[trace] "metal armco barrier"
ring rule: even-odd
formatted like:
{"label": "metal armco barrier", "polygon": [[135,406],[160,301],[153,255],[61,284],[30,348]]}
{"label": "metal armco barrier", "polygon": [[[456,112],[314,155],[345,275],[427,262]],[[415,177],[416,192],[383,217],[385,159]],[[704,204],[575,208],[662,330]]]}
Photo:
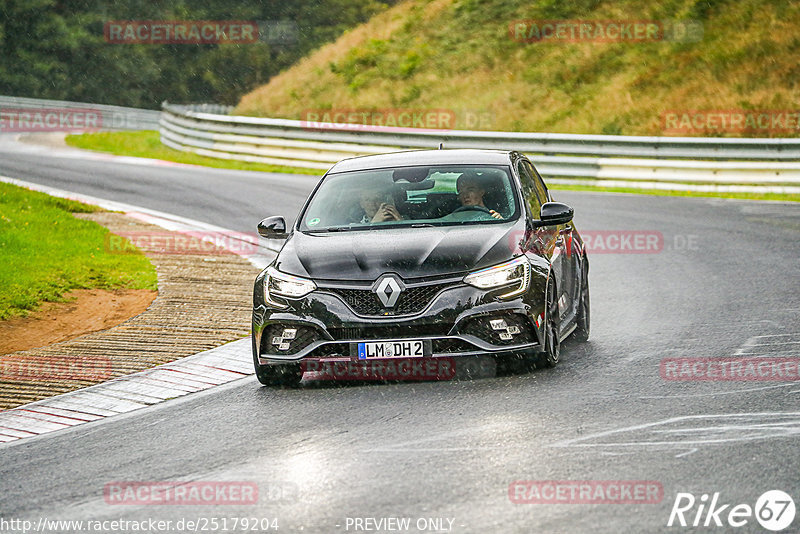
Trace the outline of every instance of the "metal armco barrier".
{"label": "metal armco barrier", "polygon": [[500,132],[381,127],[347,124],[317,123],[293,120],[232,116],[232,106],[213,104],[174,105],[165,102],[160,111],[97,104],[0,96],[0,110],[94,110],[102,117],[101,130],[160,130],[162,143],[175,149],[216,158],[324,170],[343,158],[401,150],[438,147],[441,142],[445,148],[483,148],[520,151],[528,155],[550,182],[617,187],[753,192],[800,193],[800,138],[722,138],[630,136]]}
{"label": "metal armco barrier", "polygon": [[622,180],[634,186],[640,181],[674,183],[737,184],[742,187],[772,185],[775,192],[800,192],[798,187],[782,187],[782,184],[800,184],[800,138],[756,139],[730,138],[652,137],[409,129],[346,124],[314,123],[302,121],[224,115],[202,112],[197,108],[164,103],[160,129],[162,142],[170,147],[212,157],[314,169],[326,169],[339,160],[348,157],[417,148],[437,148],[441,142],[447,148],[487,148],[519,150],[531,157],[542,174],[550,178]]}
{"label": "metal armco barrier", "polygon": [[[0,113],[4,110],[29,110],[33,112],[45,112],[49,110],[78,110],[95,111],[100,114],[99,130],[157,130],[159,126],[159,118],[162,112],[155,110],[147,110],[115,106],[65,101],[47,100],[17,97],[0,96]],[[4,132],[2,126],[0,126],[0,133]]]}

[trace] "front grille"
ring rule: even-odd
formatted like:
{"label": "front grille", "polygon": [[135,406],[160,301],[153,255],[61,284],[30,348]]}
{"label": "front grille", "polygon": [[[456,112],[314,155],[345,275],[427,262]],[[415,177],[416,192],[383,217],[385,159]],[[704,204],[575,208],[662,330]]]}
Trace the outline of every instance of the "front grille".
{"label": "front grille", "polygon": [[352,328],[331,328],[327,330],[335,340],[364,340],[383,339],[390,340],[419,338],[417,337],[440,336],[447,335],[449,329],[449,325],[437,324],[429,325],[399,326],[398,325],[386,326],[375,326]]}
{"label": "front grille", "polygon": [[[489,315],[467,320],[463,326],[459,327],[459,332],[464,335],[472,335],[490,344],[502,346],[535,343],[537,339],[530,322],[524,315],[518,314],[499,314],[497,315]],[[507,327],[498,330],[491,327],[491,322],[494,320],[504,320]],[[510,329],[519,329],[518,333],[502,336],[503,333],[508,334]]]}
{"label": "front grille", "polygon": [[318,347],[311,351],[306,357],[311,358],[342,357],[350,357],[350,343],[329,343]]}
{"label": "front grille", "polygon": [[341,297],[353,311],[360,315],[406,315],[420,312],[425,309],[437,294],[445,288],[453,286],[453,282],[447,282],[406,288],[400,295],[393,308],[384,308],[377,295],[369,289],[329,288],[324,289]]}
{"label": "front grille", "polygon": [[458,339],[437,339],[433,341],[433,351],[436,354],[453,353],[474,352],[479,350],[468,342]]}
{"label": "front grille", "polygon": [[[262,334],[261,342],[262,354],[288,355],[298,353],[312,343],[323,338],[316,329],[311,327],[288,324],[272,324],[266,328]],[[285,337],[286,330],[295,330],[294,337]]]}

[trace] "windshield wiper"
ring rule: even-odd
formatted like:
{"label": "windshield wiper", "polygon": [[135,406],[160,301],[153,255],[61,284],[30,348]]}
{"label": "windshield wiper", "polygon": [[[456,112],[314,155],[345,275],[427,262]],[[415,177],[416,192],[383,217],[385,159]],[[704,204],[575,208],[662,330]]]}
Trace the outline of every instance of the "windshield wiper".
{"label": "windshield wiper", "polygon": [[410,226],[413,228],[419,228],[428,227],[432,227],[435,225],[428,223],[415,223]]}
{"label": "windshield wiper", "polygon": [[352,230],[350,226],[341,226],[339,227],[334,227],[315,229],[311,229],[307,230],[308,233],[312,233],[333,232],[339,232]]}

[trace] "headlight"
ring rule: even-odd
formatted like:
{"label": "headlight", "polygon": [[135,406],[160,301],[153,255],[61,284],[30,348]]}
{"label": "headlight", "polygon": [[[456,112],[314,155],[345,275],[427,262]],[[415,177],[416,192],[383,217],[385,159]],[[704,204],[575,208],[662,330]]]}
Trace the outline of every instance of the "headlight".
{"label": "headlight", "polygon": [[510,261],[471,273],[464,278],[464,282],[477,288],[482,289],[486,289],[499,288],[509,286],[510,292],[500,295],[499,298],[510,298],[523,293],[528,289],[530,278],[531,267],[526,257],[522,256]]}
{"label": "headlight", "polygon": [[300,298],[308,294],[316,289],[316,285],[313,281],[280,272],[273,267],[268,267],[266,275],[264,279],[264,289],[265,299],[268,304],[281,308],[287,308],[286,304],[271,297],[276,296],[290,298]]}

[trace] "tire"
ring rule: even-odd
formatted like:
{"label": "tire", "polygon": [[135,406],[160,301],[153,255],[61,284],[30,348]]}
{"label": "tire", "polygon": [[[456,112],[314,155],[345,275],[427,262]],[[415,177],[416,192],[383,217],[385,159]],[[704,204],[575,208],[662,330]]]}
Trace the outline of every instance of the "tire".
{"label": "tire", "polygon": [[297,387],[302,380],[303,374],[300,364],[291,363],[293,364],[265,365],[260,365],[256,364],[255,368],[257,378],[262,385],[269,386],[276,386]]}
{"label": "tire", "polygon": [[546,309],[544,338],[545,344],[544,351],[538,354],[537,367],[541,368],[548,367],[554,367],[559,363],[561,346],[558,336],[558,321],[559,315],[555,284],[551,282],[548,286],[548,291],[546,303]]}
{"label": "tire", "polygon": [[589,339],[590,331],[590,301],[588,279],[588,264],[584,258],[583,264],[583,268],[579,309],[576,319],[576,328],[573,333],[575,341],[584,342]]}

